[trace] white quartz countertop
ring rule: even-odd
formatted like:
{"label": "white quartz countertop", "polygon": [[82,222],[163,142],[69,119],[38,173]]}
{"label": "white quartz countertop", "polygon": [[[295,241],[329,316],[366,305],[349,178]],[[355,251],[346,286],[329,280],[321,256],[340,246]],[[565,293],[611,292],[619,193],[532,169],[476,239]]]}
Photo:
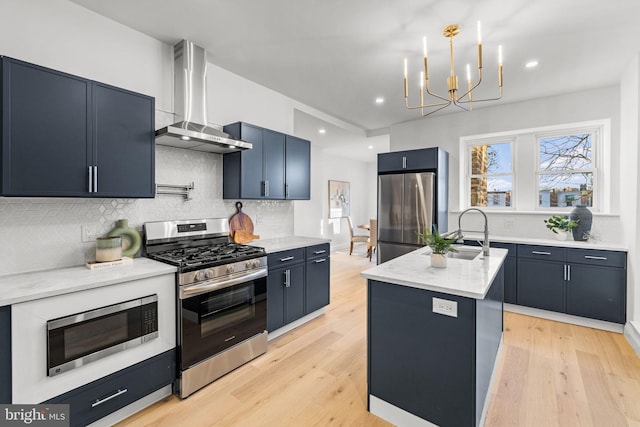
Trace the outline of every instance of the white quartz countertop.
{"label": "white quartz countertop", "polygon": [[296,236],[290,236],[278,238],[256,240],[249,243],[250,245],[264,248],[267,253],[273,253],[293,249],[326,243],[330,243],[330,239]]}
{"label": "white quartz countertop", "polygon": [[83,266],[72,267],[0,276],[0,306],[8,305],[48,297],[126,282],[151,277],[167,274],[172,274],[177,271],[175,267],[146,258],[135,258],[131,264],[115,266],[108,268],[91,270]]}
{"label": "white quartz countertop", "polygon": [[[504,236],[497,236],[489,235],[489,242],[515,243],[520,244],[538,245],[564,247],[585,249],[604,250],[628,251],[628,248],[621,244],[612,242],[601,242],[565,240],[518,237]],[[478,240],[482,241],[484,238],[482,233],[464,233],[464,240]]]}
{"label": "white quartz countertop", "polygon": [[452,258],[447,259],[447,268],[439,268],[431,267],[430,258],[431,248],[424,247],[361,272],[361,276],[368,279],[466,297],[477,299],[483,299],[488,291],[508,252],[507,249],[491,248],[489,257],[485,257],[481,254],[472,260],[467,260]]}

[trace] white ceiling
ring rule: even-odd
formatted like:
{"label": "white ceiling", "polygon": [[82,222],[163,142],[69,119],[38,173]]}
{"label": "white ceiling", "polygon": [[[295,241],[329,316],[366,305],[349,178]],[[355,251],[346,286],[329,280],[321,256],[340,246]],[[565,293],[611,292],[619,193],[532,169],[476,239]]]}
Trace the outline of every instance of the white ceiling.
{"label": "white ceiling", "polygon": [[[508,102],[617,84],[623,68],[640,49],[640,0],[268,0],[109,0],[71,0],[78,4],[171,45],[182,39],[190,40],[206,49],[211,59],[219,66],[368,131],[380,130],[394,124],[419,118],[419,112],[404,109],[402,74],[402,57],[409,57],[413,100],[417,91],[423,34],[429,39],[430,74],[433,90],[443,91],[448,68],[448,40],[442,36],[442,29],[449,24],[459,24],[462,32],[455,39],[457,73],[463,82],[465,63],[476,64],[476,20],[483,21],[484,81],[476,98],[497,94],[497,46],[502,43],[504,51],[504,98],[498,102]],[[525,69],[524,64],[534,58],[541,64],[535,69]],[[382,106],[374,105],[374,99],[380,95],[386,99]]]}

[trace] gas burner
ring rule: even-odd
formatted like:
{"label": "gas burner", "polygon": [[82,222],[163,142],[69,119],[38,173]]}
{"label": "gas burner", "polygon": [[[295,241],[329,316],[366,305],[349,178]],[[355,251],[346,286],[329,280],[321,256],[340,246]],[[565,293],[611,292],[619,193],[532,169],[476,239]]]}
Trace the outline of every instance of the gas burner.
{"label": "gas burner", "polygon": [[198,266],[202,266],[206,267],[218,265],[225,262],[234,262],[259,256],[263,256],[265,252],[263,248],[245,245],[241,245],[232,243],[221,243],[215,244],[174,249],[148,254],[151,258],[173,264],[182,268],[192,268]]}

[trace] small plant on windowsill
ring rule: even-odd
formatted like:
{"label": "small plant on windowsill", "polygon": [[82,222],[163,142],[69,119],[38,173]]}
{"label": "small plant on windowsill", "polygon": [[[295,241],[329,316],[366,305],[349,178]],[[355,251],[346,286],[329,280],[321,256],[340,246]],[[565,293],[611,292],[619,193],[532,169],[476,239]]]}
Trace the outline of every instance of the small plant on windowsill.
{"label": "small plant on windowsill", "polygon": [[457,252],[453,245],[457,239],[451,239],[443,238],[434,225],[432,233],[427,230],[423,233],[418,233],[418,236],[421,242],[428,246],[432,249],[431,260],[431,264],[433,267],[444,268],[447,264],[447,252]]}
{"label": "small plant on windowsill", "polygon": [[549,218],[544,220],[546,227],[550,230],[556,235],[556,239],[565,241],[572,229],[578,226],[578,221],[571,220],[566,216],[554,215]]}

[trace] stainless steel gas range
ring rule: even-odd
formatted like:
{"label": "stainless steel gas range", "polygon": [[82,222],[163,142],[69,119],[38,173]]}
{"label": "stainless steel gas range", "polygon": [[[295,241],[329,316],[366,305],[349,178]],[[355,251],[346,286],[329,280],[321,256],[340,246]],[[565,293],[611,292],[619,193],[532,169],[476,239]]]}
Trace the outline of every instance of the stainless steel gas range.
{"label": "stainless steel gas range", "polygon": [[176,390],[180,397],[184,398],[223,375],[266,352],[267,348],[266,322],[267,318],[267,258],[263,248],[230,243],[228,221],[223,218],[152,222],[144,223],[144,244],[147,257],[176,266],[177,306],[178,379]]}

